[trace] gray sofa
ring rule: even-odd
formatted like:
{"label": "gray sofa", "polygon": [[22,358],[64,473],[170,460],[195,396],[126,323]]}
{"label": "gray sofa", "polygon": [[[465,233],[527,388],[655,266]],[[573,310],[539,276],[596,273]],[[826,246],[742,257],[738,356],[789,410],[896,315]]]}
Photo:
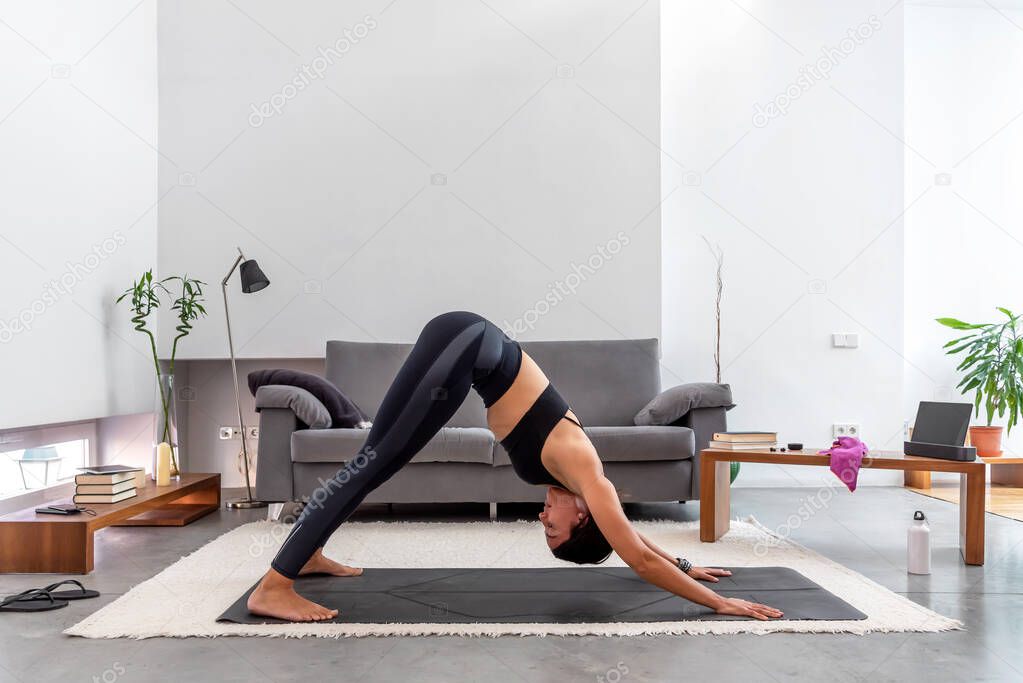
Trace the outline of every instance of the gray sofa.
{"label": "gray sofa", "polygon": [[[633,417],[661,392],[658,339],[522,342],[523,349],[534,358],[577,414],[623,501],[683,501],[699,497],[699,464],[696,456],[715,432],[726,429],[726,407],[696,407],[666,426],[635,426]],[[397,474],[367,497],[366,502],[389,503],[459,502],[542,502],[546,489],[528,485],[516,477],[508,457],[487,426],[482,400],[473,391],[443,430]],[[271,387],[260,387],[255,398],[261,421],[255,496],[270,503],[303,499],[358,452],[369,430],[310,428],[295,414],[295,400],[287,401]],[[325,375],[369,415],[375,414],[389,385],[410,350],[412,344],[327,341]]]}

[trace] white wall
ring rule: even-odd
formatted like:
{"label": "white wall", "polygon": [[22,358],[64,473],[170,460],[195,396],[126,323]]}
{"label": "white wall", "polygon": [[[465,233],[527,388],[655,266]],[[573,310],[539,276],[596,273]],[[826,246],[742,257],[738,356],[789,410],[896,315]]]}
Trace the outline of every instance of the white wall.
{"label": "white wall", "polygon": [[[888,0],[851,3],[710,2],[662,2],[662,192],[674,192],[663,208],[663,327],[665,384],[712,379],[714,262],[701,236],[721,245],[725,255],[722,357],[723,381],[731,383],[738,407],[729,414],[731,428],[778,430],[782,439],[817,445],[830,443],[832,422],[859,422],[864,440],[873,449],[901,448],[902,418],[903,206],[903,10]],[[834,479],[828,472],[745,464],[737,485],[815,484]],[[792,86],[797,86],[783,116],[754,118],[754,114]],[[831,59],[830,78],[819,79],[801,69],[817,63],[826,48],[847,49]],[[860,334],[858,349],[831,349],[832,332]],[[896,475],[871,471],[860,478],[862,483],[897,483]],[[869,37],[843,46],[848,31],[862,26]]]}
{"label": "white wall", "polygon": [[[432,312],[458,307],[475,309],[502,322],[515,320],[622,229],[634,240],[521,338],[659,336],[663,324],[664,384],[711,378],[713,265],[702,235],[726,251],[723,363],[740,405],[730,416],[733,428],[777,428],[784,438],[824,444],[834,421],[859,421],[872,448],[897,447],[918,400],[956,398],[954,363],[940,352],[948,333],[931,321],[940,314],[984,320],[1019,290],[1021,121],[1019,9],[980,3],[905,6],[881,2],[723,3],[646,3],[633,17],[616,3],[562,3],[556,8],[496,3],[397,3],[389,7],[312,3],[299,12],[269,4],[177,3],[160,6],[122,1],[87,10],[66,2],[4,4],[0,42],[3,82],[0,94],[0,181],[6,192],[0,206],[1,368],[9,388],[0,407],[0,428],[149,410],[152,398],[146,346],[111,300],[156,258],[156,200],[160,200],[160,274],[186,271],[211,283],[210,316],[181,350],[184,358],[225,356],[217,285],[237,243],[260,260],[274,281],[270,290],[233,301],[241,356],[320,356],[325,338],[409,339]],[[257,127],[250,106],[265,101],[368,14],[376,24],[357,45]],[[875,14],[870,36],[832,60],[830,78],[818,80],[804,69]],[[823,474],[747,466],[741,485],[817,483]],[[801,77],[805,80],[783,116],[753,118]],[[859,350],[830,349],[831,332],[859,332]],[[157,107],[156,30],[160,30],[160,103]],[[47,285],[70,271],[70,292]],[[163,156],[156,189],[157,119]],[[865,482],[895,482],[895,477],[872,472]],[[1023,436],[1014,434],[1007,447],[1018,454]]]}
{"label": "white wall", "polygon": [[156,219],[152,209],[156,199],[156,10],[153,2],[114,1],[98,4],[54,0],[28,3],[3,2],[0,13],[6,25],[0,27],[0,213],[0,365],[5,390],[0,393],[0,428],[76,420],[151,409],[153,389],[147,347],[132,329],[126,311],[112,303],[137,273],[155,265]]}
{"label": "white wall", "polygon": [[[333,3],[319,0],[301,5],[191,1],[160,5],[160,192],[170,192],[161,205],[159,257],[162,275],[184,272],[216,284],[230,266],[236,244],[261,263],[273,285],[255,296],[241,296],[234,282],[232,311],[240,357],[319,357],[328,338],[411,341],[429,317],[448,309],[472,309],[502,324],[511,323],[536,307],[560,280],[571,288],[578,266],[593,256],[599,267],[569,295],[550,295],[558,302],[536,325],[516,333],[519,338],[611,338],[660,336],[659,131],[659,4],[636,7],[608,0],[536,3],[458,1]],[[227,353],[219,292],[213,290],[209,316],[182,348],[182,358],[224,357]],[[331,63],[321,55],[348,31],[364,36]],[[617,251],[620,230],[630,239],[615,257],[605,258],[598,249]],[[281,107],[270,116],[257,112],[276,97]],[[305,68],[321,70],[323,78],[304,77]]]}
{"label": "white wall", "polygon": [[[1001,316],[994,306],[1023,310],[1023,274],[1019,265],[1023,252],[1023,123],[1023,90],[1019,87],[1023,76],[1023,10],[999,3],[999,11],[980,3],[973,7],[906,6],[906,141],[912,149],[906,151],[906,197],[927,193],[906,215],[906,385],[904,413],[912,419],[919,400],[973,400],[954,391],[960,377],[954,369],[958,361],[944,355],[941,346],[955,334],[934,322],[934,318],[947,315],[973,322],[997,321]],[[1004,446],[1013,455],[1023,452],[1023,430],[1015,430]],[[977,423],[984,424],[983,411]]]}

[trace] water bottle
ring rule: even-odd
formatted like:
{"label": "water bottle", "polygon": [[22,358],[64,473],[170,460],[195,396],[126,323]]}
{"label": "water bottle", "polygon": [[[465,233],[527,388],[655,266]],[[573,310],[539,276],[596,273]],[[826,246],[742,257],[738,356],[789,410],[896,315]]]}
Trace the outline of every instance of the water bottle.
{"label": "water bottle", "polygon": [[912,574],[919,574],[923,575],[930,574],[931,556],[930,530],[923,511],[915,511],[913,524],[909,527],[907,544],[908,550],[908,572]]}

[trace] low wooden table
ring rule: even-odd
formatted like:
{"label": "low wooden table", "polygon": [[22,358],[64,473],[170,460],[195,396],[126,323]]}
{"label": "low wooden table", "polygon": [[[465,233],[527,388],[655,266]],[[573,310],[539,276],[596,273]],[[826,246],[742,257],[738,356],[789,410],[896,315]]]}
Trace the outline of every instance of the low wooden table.
{"label": "low wooden table", "polygon": [[167,487],[157,487],[152,480],[131,499],[111,504],[88,504],[88,508],[96,511],[96,515],[80,514],[66,516],[35,513],[35,508],[46,504],[69,503],[69,499],[53,500],[0,517],[0,572],[47,573],[70,573],[85,574],[93,571],[93,532],[108,526],[183,526],[219,508],[221,500],[220,474],[185,473]]}
{"label": "low wooden table", "polygon": [[[990,469],[990,484],[1023,488],[1023,458],[1006,456],[984,457],[983,459]],[[911,472],[907,471],[904,476],[904,486],[919,489],[930,489],[932,485],[930,472]]]}
{"label": "low wooden table", "polygon": [[[984,564],[985,484],[986,463],[979,458],[971,462],[953,461],[906,455],[895,451],[870,452],[864,459],[861,468],[870,469],[933,472],[952,472],[960,474],[960,549],[966,564],[980,565]],[[729,531],[730,501],[729,471],[731,462],[759,463],[829,467],[830,463],[829,455],[817,455],[817,449],[806,449],[802,451],[772,452],[768,450],[726,450],[706,449],[701,452],[700,489],[700,539],[705,542],[714,542]],[[845,487],[836,477],[835,485]]]}
{"label": "low wooden table", "polygon": [[986,458],[985,461],[990,468],[990,480],[992,484],[1016,487],[1023,487],[1023,458],[1015,457],[1002,456],[993,458]]}

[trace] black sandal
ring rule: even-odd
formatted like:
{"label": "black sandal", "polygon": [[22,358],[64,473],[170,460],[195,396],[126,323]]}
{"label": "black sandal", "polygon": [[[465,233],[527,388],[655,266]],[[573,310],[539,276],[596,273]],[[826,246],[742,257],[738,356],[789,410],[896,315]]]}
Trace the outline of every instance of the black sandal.
{"label": "black sandal", "polygon": [[[70,579],[55,583],[45,587],[42,590],[59,600],[75,600],[99,597],[100,593],[94,590],[87,589],[77,580]],[[72,584],[78,587],[78,590],[72,590],[56,591],[55,589],[65,584]]]}
{"label": "black sandal", "polygon": [[0,603],[0,612],[37,612],[48,611],[68,606],[67,600],[57,600],[48,592],[42,589],[31,589],[19,594],[6,597]]}

